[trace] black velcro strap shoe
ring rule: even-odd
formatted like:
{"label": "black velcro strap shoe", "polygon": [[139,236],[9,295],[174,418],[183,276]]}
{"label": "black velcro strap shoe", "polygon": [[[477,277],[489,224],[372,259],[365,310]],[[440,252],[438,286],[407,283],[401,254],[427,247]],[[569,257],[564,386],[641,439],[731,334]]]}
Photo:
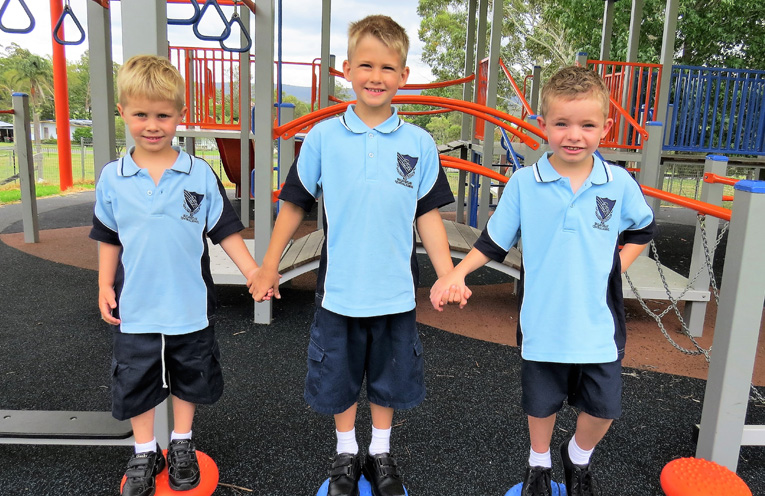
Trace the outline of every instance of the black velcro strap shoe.
{"label": "black velcro strap shoe", "polygon": [[128,462],[125,474],[126,480],[121,492],[122,496],[154,496],[156,488],[156,476],[165,468],[165,457],[157,444],[155,452],[146,452],[133,455]]}
{"label": "black velcro strap shoe", "polygon": [[363,468],[363,474],[370,483],[373,496],[405,496],[405,491],[395,459],[388,452],[375,455],[366,455],[365,462]]}
{"label": "black velcro strap shoe", "polygon": [[171,488],[176,491],[185,491],[197,487],[201,479],[200,469],[196,455],[194,443],[190,440],[174,440],[170,442],[167,455],[168,461],[168,468],[169,484]]}
{"label": "black velcro strap shoe", "polygon": [[596,482],[590,470],[590,464],[582,465],[574,464],[569,457],[568,448],[569,441],[565,441],[560,447],[560,451],[565,478],[565,483],[568,496],[598,496],[600,493],[596,486]]}
{"label": "black velcro strap shoe", "polygon": [[552,476],[552,469],[539,466],[527,466],[524,480],[520,494],[523,496],[552,496],[552,490],[551,486]]}
{"label": "black velcro strap shoe", "polygon": [[337,453],[333,459],[329,473],[328,496],[359,496],[358,482],[361,476],[361,463],[360,456],[348,453]]}

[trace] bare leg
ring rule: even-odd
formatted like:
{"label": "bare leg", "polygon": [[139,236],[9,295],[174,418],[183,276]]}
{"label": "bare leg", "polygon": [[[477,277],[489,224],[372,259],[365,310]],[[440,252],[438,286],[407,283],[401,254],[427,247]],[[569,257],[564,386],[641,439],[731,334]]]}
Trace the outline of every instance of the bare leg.
{"label": "bare leg", "polygon": [[337,431],[342,432],[347,432],[353,429],[355,425],[356,416],[358,404],[355,403],[345,411],[339,414],[334,415],[335,424]]}
{"label": "bare leg", "polygon": [[613,419],[605,419],[594,417],[581,411],[577,419],[577,424],[575,436],[577,445],[584,450],[591,450],[600,442],[607,432],[613,422]]}
{"label": "bare leg", "polygon": [[172,395],[174,424],[173,429],[177,434],[184,434],[190,432],[192,428],[193,419],[195,414],[196,405]]}
{"label": "bare leg", "polygon": [[387,429],[391,428],[394,413],[394,409],[389,407],[384,407],[370,402],[370,408],[373,426],[378,429]]}
{"label": "bare leg", "polygon": [[147,443],[154,439],[154,425],[155,409],[153,408],[137,416],[130,419],[131,424],[135,440],[136,443],[141,444]]}
{"label": "bare leg", "polygon": [[545,453],[549,450],[556,418],[556,414],[553,414],[545,418],[540,418],[528,416],[528,421],[531,445],[531,449],[537,453]]}

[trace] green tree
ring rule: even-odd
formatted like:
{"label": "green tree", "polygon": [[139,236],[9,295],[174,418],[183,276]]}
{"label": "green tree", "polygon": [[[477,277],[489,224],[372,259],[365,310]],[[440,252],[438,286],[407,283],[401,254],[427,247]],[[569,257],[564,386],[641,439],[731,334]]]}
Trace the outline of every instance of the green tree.
{"label": "green tree", "polygon": [[92,115],[91,112],[92,106],[90,88],[89,53],[85,52],[77,62],[67,64],[67,76],[69,100],[70,118],[77,119],[91,119]]}
{"label": "green tree", "polygon": [[50,59],[41,57],[32,53],[13,42],[7,49],[1,69],[0,79],[3,93],[23,92],[29,94],[33,121],[35,152],[35,162],[39,171],[39,177],[42,177],[41,131],[40,118],[40,110],[45,102],[53,96],[52,63]]}

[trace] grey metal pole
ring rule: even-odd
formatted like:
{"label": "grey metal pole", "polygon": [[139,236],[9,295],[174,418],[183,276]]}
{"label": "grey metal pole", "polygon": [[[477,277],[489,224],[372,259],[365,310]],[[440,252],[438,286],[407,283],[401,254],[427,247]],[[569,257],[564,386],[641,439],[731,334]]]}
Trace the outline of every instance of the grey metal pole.
{"label": "grey metal pole", "polygon": [[616,0],[606,0],[605,4],[601,40],[600,61],[608,60],[610,55],[612,31],[613,25],[615,7],[614,5]]}
{"label": "grey metal pole", "polygon": [[18,160],[22,207],[22,219],[25,243],[39,243],[39,231],[37,210],[35,176],[30,131],[30,121],[29,96],[24,93],[12,93],[14,116],[14,135],[16,154]]}
{"label": "grey metal pole", "polygon": [[[464,77],[468,77],[471,74],[476,74],[475,69],[476,17],[477,0],[469,0],[465,54]],[[458,184],[456,212],[456,221],[460,223],[465,223],[465,184],[467,177],[467,172],[460,170],[458,173]],[[460,140],[465,144],[470,142],[473,130],[472,125],[474,121],[470,114],[463,113],[461,119],[461,129]],[[474,86],[473,82],[468,82],[463,85],[463,90],[462,97],[464,101],[470,101]],[[464,160],[470,160],[471,150],[466,146],[460,147],[460,158]]]}
{"label": "grey metal pole", "polygon": [[[706,258],[704,246],[708,246],[710,262],[714,259],[714,247],[717,236],[719,224],[719,219],[712,216],[706,216],[705,224],[706,244],[699,224],[696,229],[690,267],[689,278],[692,278],[701,270],[693,285],[694,289],[708,291],[710,284],[709,270],[705,269]],[[684,319],[692,336],[702,336],[707,303],[706,301],[686,301],[684,308]],[[702,183],[701,201],[718,206],[722,205],[723,184]],[[724,156],[708,155],[704,167],[704,173],[710,172],[722,176],[726,175],[728,158]]]}
{"label": "grey metal pole", "polygon": [[[250,51],[239,53],[239,68],[240,138],[240,217],[245,227],[249,227],[250,221],[250,194],[251,188],[249,167],[251,155],[250,137],[251,123],[251,74]],[[250,12],[249,8],[242,7],[240,17],[242,24],[247,27],[248,31],[251,31]],[[240,46],[246,46],[247,41],[243,29],[240,35]],[[271,107],[262,107],[261,111],[268,113]]]}
{"label": "grey metal pole", "polygon": [[[661,142],[663,127],[661,122],[650,121],[646,123],[646,129],[650,137],[643,142],[643,147],[642,160],[638,177],[639,183],[651,187],[658,189],[662,189],[662,180],[659,176],[661,157]],[[660,211],[661,200],[653,198],[647,198],[646,200],[656,214]]]}
{"label": "grey metal pole", "polygon": [[91,100],[93,104],[92,120],[94,169],[95,181],[98,181],[103,166],[117,158],[115,131],[115,100],[112,53],[112,42],[110,22],[110,10],[95,2],[88,2],[87,17],[89,48],[89,65]]}
{"label": "grey metal pole", "polygon": [[[254,43],[256,51],[255,64],[255,73],[257,80],[265,84],[257,84],[255,90],[255,100],[258,110],[255,125],[255,147],[254,210],[253,214],[254,224],[254,254],[257,262],[262,263],[270,241],[273,224],[273,206],[271,202],[271,196],[273,185],[273,153],[272,122],[274,66],[274,17],[275,13],[273,0],[256,0],[255,32]],[[254,303],[254,323],[271,324],[272,310],[270,301]]]}
{"label": "grey metal pole", "polygon": [[[720,300],[715,326],[713,349],[705,393],[696,456],[713,461],[736,471],[741,446],[746,440],[747,427],[745,421],[765,295],[765,259],[762,255],[762,247],[765,242],[765,225],[760,216],[765,209],[765,181],[739,181],[735,187],[735,197],[727,244]],[[756,430],[761,430],[762,426],[749,426]]]}

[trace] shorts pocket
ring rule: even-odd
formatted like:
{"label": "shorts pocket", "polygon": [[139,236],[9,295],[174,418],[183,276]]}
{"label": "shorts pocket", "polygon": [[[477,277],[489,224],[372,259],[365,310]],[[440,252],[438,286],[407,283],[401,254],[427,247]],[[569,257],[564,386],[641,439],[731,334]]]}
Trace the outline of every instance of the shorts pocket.
{"label": "shorts pocket", "polygon": [[314,397],[318,395],[320,389],[320,385],[322,373],[323,362],[325,354],[324,350],[313,340],[310,339],[308,349],[308,358],[307,362],[308,368],[305,385],[307,393]]}

